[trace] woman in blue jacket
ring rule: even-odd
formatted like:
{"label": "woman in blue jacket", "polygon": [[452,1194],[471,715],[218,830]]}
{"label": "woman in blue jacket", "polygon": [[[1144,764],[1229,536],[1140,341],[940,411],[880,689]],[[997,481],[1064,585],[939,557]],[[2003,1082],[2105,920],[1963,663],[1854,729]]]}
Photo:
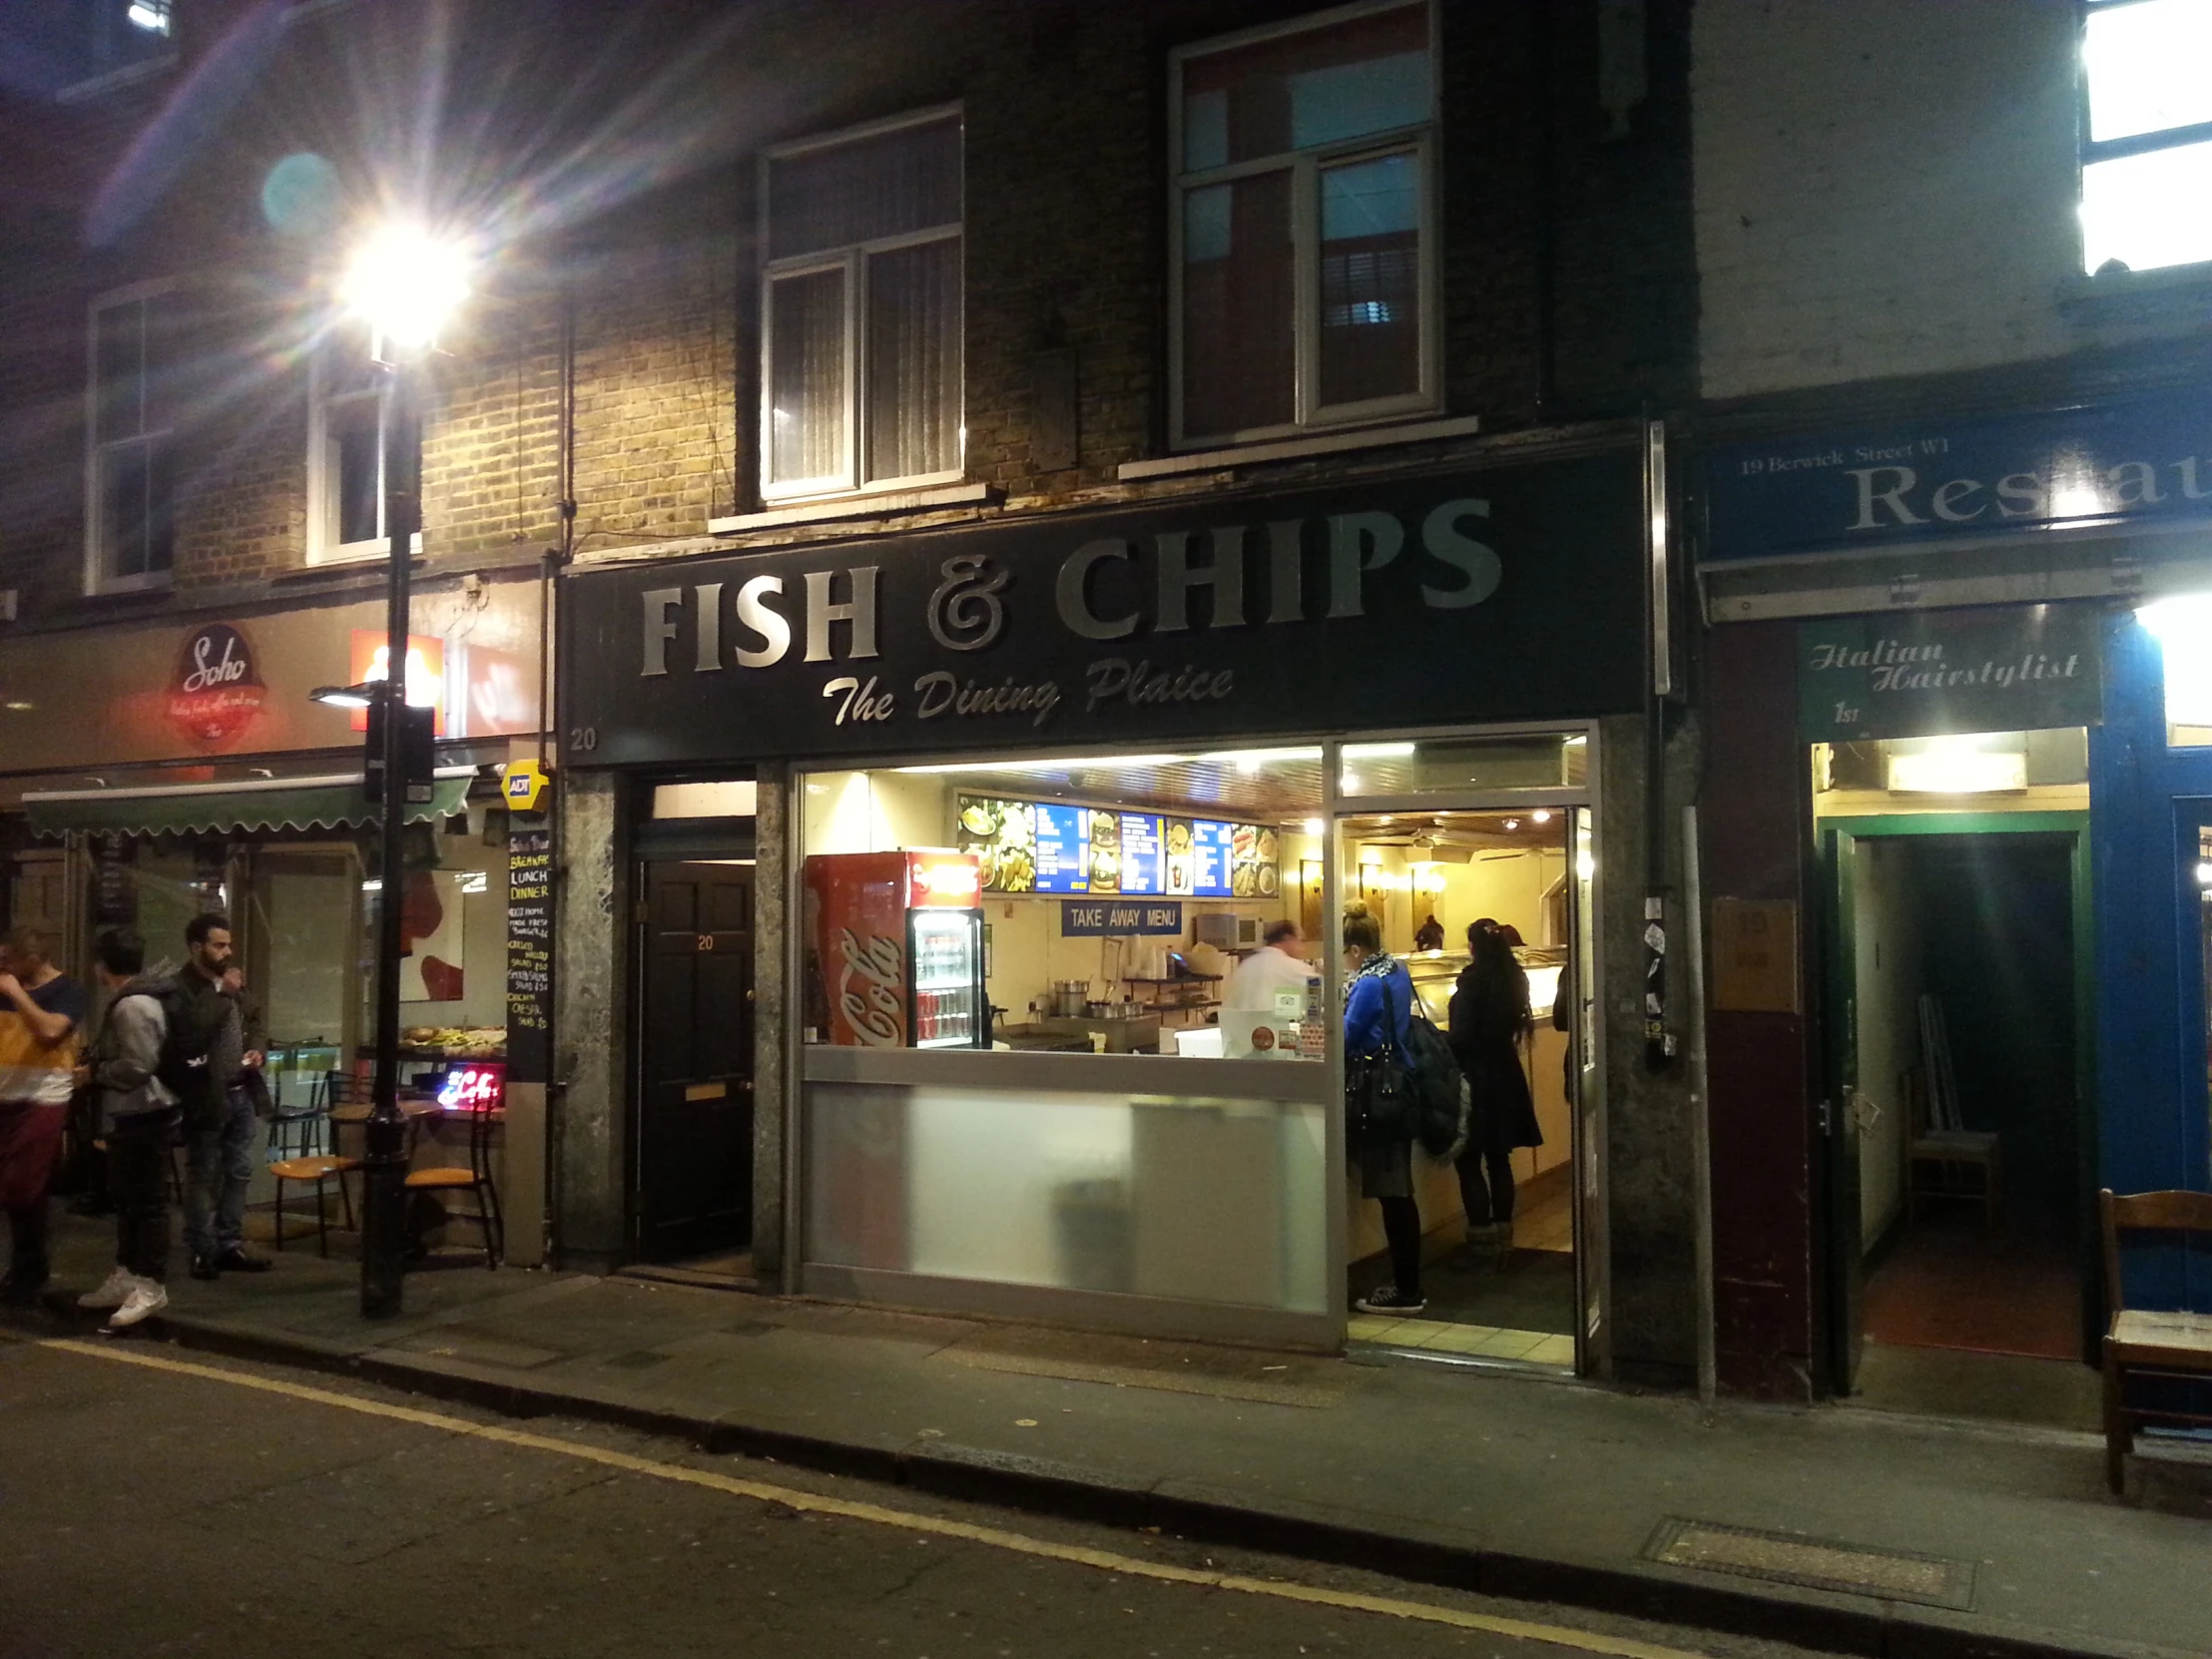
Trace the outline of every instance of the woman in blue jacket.
{"label": "woman in blue jacket", "polygon": [[[1348,979],[1344,1023],[1348,1076],[1358,1076],[1362,1060],[1372,1061],[1387,1047],[1391,1062],[1402,1068],[1406,1062],[1412,991],[1409,974],[1403,964],[1383,950],[1380,924],[1362,904],[1347,909],[1341,933]],[[1420,1223],[1414,1195],[1410,1137],[1382,1139],[1370,1135],[1351,1148],[1365,1194],[1379,1203],[1392,1267],[1392,1282],[1356,1301],[1356,1308],[1370,1314],[1405,1315],[1421,1313],[1425,1306],[1420,1290]]]}

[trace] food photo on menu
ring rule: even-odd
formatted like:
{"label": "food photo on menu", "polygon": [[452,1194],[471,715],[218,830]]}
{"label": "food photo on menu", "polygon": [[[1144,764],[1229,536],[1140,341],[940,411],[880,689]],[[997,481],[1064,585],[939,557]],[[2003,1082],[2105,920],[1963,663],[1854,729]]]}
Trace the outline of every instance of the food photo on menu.
{"label": "food photo on menu", "polygon": [[1019,894],[1036,889],[1034,809],[1026,803],[962,797],[959,812],[958,849],[978,856],[981,886],[986,890]]}
{"label": "food photo on menu", "polygon": [[1167,820],[1165,829],[1166,890],[1171,895],[1193,895],[1197,890],[1197,859],[1193,824],[1188,820]]}
{"label": "food photo on menu", "polygon": [[1094,810],[1088,815],[1090,831],[1090,891],[1095,894],[1118,894],[1121,890],[1121,857],[1120,821],[1115,813]]}

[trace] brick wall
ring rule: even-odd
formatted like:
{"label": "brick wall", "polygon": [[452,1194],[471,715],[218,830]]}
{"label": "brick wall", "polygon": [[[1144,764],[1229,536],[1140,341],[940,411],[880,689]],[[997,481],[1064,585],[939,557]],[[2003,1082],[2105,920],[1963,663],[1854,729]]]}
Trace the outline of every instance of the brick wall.
{"label": "brick wall", "polygon": [[1717,399],[1843,380],[1972,369],[2061,353],[2082,339],[2060,310],[2060,289],[2080,272],[2076,218],[2075,8],[2066,0],[2019,0],[2003,5],[1932,5],[1923,0],[1727,0],[1695,9],[1691,87],[1695,108],[1696,237],[1703,304],[1701,355],[1704,393]]}
{"label": "brick wall", "polygon": [[[1167,53],[1177,45],[1313,9],[1276,0],[1156,0],[1114,7],[1060,0],[950,0],[921,9],[878,0],[726,6],[655,0],[622,33],[553,19],[529,62],[493,73],[449,65],[448,83],[497,89],[481,109],[459,98],[446,135],[480,182],[478,210],[514,236],[489,270],[432,381],[424,414],[424,544],[433,561],[528,557],[561,538],[563,341],[574,338],[574,537],[586,556],[700,537],[712,518],[758,507],[757,156],[765,145],[956,99],[966,110],[965,404],[969,473],[1023,508],[1123,494],[1118,465],[1163,451],[1167,419]],[[1487,430],[1632,412],[1689,395],[1695,282],[1688,205],[1684,0],[1648,0],[1649,95],[1624,119],[1601,112],[1599,5],[1442,6],[1442,285],[1447,413],[1480,414]],[[287,33],[263,89],[119,244],[39,291],[0,297],[0,383],[37,414],[0,472],[0,571],[35,571],[36,612],[75,605],[81,583],[83,294],[116,279],[183,275],[204,306],[210,394],[180,444],[178,594],[235,590],[301,566],[307,541],[305,347],[334,249],[287,245],[259,222],[259,184],[276,156],[315,148],[360,185],[367,142],[351,105],[313,92],[363,60],[408,87],[410,0],[385,8],[336,8]],[[1038,354],[1069,347],[1077,353],[1078,464],[1047,470],[1031,448]],[[1551,258],[1553,400],[1542,407],[1541,267]],[[69,117],[130,134],[159,103],[147,100]],[[511,30],[449,30],[459,53],[511,52]]]}

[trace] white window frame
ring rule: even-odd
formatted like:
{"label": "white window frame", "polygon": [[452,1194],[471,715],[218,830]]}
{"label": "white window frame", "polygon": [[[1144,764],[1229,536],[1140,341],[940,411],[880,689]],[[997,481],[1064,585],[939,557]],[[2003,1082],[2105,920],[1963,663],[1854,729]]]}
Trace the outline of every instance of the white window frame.
{"label": "white window frame", "polygon": [[[760,310],[760,488],[764,503],[904,491],[960,482],[966,477],[965,374],[965,219],[966,205],[964,108],[954,102],[768,148],[759,161]],[[864,360],[864,320],[867,314],[866,274],[870,256],[944,240],[958,241],[962,345],[959,370],[957,440],[959,453],[952,468],[926,473],[871,477],[866,472],[867,365]],[[960,220],[836,249],[771,260],[771,171],[775,162],[949,119],[960,121]],[[773,397],[774,294],[777,280],[841,270],[844,283],[844,384],[841,392],[846,424],[843,467],[837,472],[811,479],[776,481],[772,479],[775,411]]]}
{"label": "white window frame", "polygon": [[[102,312],[139,304],[177,292],[178,283],[172,278],[157,278],[96,294],[87,305],[84,495],[85,509],[84,581],[87,594],[111,594],[166,589],[175,585],[175,424],[154,430],[142,430],[128,438],[104,443],[100,436],[100,352]],[[110,550],[103,545],[103,456],[134,446],[151,446],[158,441],[170,443],[172,462],[172,558],[169,568],[120,576],[110,572]],[[141,369],[143,398],[144,364]]]}
{"label": "white window frame", "polygon": [[[360,562],[388,557],[389,539],[385,516],[388,500],[386,481],[388,425],[393,388],[388,376],[372,391],[332,392],[331,354],[347,350],[367,351],[366,341],[349,339],[341,331],[324,338],[309,352],[306,537],[304,546],[305,562],[311,565]],[[368,539],[349,543],[338,541],[338,464],[329,417],[333,402],[370,400],[377,403],[377,534]],[[410,554],[420,554],[422,542],[419,526],[410,537]],[[421,434],[417,428],[417,470]]]}
{"label": "white window frame", "polygon": [[[1437,412],[1441,409],[1440,237],[1438,146],[1442,104],[1439,30],[1435,0],[1362,0],[1177,48],[1170,52],[1168,206],[1170,301],[1169,337],[1170,449],[1183,452],[1260,442]],[[1195,60],[1369,16],[1416,8],[1424,13],[1428,45],[1430,111],[1422,121],[1314,149],[1290,151],[1204,170],[1185,172],[1184,71]],[[1185,198],[1191,191],[1286,169],[1291,172],[1294,275],[1294,413],[1292,421],[1226,431],[1191,431],[1185,420]],[[1416,391],[1332,405],[1320,402],[1321,296],[1320,173],[1328,168],[1410,152],[1420,172],[1420,231],[1417,278],[1419,385]]]}
{"label": "white window frame", "polygon": [[[2087,170],[2095,164],[2201,144],[2212,139],[2212,121],[2174,126],[2103,141],[2091,139],[2091,74],[2086,44],[2090,18],[2098,12],[2123,10],[2131,0],[2084,0],[2079,9],[2077,45],[2080,151],[2075,190],[2076,230],[2085,240],[2086,228],[2080,219],[2085,206],[2084,182]],[[2212,265],[2212,258],[2129,269],[2127,276],[2182,272],[2201,276]],[[2086,269],[2086,246],[2082,261],[2085,276],[2094,276],[2095,273]]]}

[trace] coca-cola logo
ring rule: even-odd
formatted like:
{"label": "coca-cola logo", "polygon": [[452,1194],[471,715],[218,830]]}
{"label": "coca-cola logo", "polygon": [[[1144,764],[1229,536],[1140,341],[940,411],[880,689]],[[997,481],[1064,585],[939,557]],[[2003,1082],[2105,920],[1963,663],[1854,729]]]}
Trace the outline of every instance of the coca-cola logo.
{"label": "coca-cola logo", "polygon": [[835,993],[835,1014],[862,1046],[899,1047],[904,1044],[902,988],[904,983],[903,952],[898,939],[872,933],[861,940],[850,928],[841,929],[836,949],[839,960]]}
{"label": "coca-cola logo", "polygon": [[167,712],[172,723],[191,741],[208,748],[226,746],[241,736],[258,716],[267,697],[251,644],[242,629],[228,623],[209,623],[187,635],[181,647],[169,691]]}

